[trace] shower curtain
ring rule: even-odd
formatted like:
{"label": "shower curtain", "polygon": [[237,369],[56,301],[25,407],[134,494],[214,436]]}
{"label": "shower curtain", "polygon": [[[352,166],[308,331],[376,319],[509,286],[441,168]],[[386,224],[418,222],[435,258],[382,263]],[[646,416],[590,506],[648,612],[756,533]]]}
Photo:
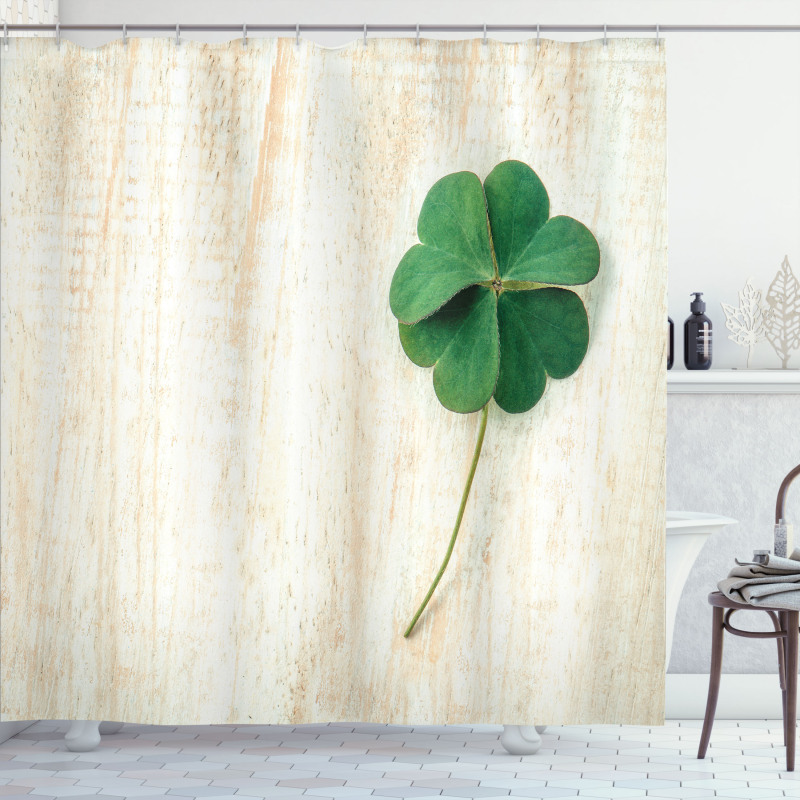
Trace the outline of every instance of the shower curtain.
{"label": "shower curtain", "polygon": [[[2,397],[2,492],[0,690],[2,718],[100,719],[176,724],[328,721],[537,723],[660,722],[663,714],[666,185],[664,48],[638,39],[586,43],[374,40],[333,50],[295,39],[252,39],[211,45],[165,38],[120,40],[94,50],[36,39],[14,41],[2,57]],[[599,278],[576,289],[587,307],[591,334],[589,353],[574,377],[549,383],[543,400],[529,413],[510,416],[491,403],[486,439],[453,560],[417,631],[406,640],[402,633],[444,554],[478,429],[478,414],[453,414],[437,403],[428,373],[405,358],[387,299],[393,270],[416,238],[417,215],[428,188],[445,174],[469,169],[482,179],[505,158],[533,166],[549,191],[552,212],[585,222],[600,243]]]}

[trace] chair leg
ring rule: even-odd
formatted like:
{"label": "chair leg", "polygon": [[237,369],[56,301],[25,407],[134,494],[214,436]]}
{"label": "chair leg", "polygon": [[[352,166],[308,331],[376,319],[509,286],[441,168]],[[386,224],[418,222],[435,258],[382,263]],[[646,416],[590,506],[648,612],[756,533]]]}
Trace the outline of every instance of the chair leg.
{"label": "chair leg", "polygon": [[709,689],[704,721],[698,753],[698,759],[704,759],[708,747],[716,709],[720,685],[722,664],[724,627],[723,626],[723,608],[714,606],[713,611],[712,634],[712,651],[709,681]]}
{"label": "chair leg", "polygon": [[783,742],[785,748],[788,744],[788,740],[787,715],[787,691],[783,689],[782,693],[783,735]]}
{"label": "chair leg", "polygon": [[787,690],[786,703],[786,712],[784,718],[784,724],[786,740],[786,751],[787,771],[794,771],[796,739],[797,695],[798,671],[798,629],[800,613],[796,611],[786,611],[787,635],[785,650],[785,659]]}
{"label": "chair leg", "polygon": [[[784,721],[784,746],[787,746],[786,712],[787,708],[786,669],[785,653],[786,647],[786,642],[784,637],[779,637],[776,639],[778,654],[779,679],[782,695],[782,718]],[[787,615],[785,611],[779,611],[778,614],[779,623],[775,630],[783,632],[788,631]]]}

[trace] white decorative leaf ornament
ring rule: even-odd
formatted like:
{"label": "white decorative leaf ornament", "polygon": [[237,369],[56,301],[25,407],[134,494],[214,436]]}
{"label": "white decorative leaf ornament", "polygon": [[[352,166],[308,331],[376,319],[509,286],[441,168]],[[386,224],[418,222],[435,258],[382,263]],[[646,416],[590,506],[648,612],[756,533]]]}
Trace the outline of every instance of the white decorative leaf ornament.
{"label": "white decorative leaf ornament", "polygon": [[747,357],[746,366],[749,367],[753,347],[766,337],[766,325],[768,320],[772,315],[772,309],[762,301],[762,292],[754,288],[751,283],[751,278],[747,282],[739,294],[739,307],[735,308],[729,304],[721,303],[726,319],[726,327],[731,333],[728,338],[737,344],[747,348]]}
{"label": "white decorative leaf ornament", "polygon": [[766,322],[766,337],[782,362],[782,368],[786,369],[792,352],[800,347],[800,282],[793,273],[786,255],[768,291],[766,299],[771,311],[769,318]]}

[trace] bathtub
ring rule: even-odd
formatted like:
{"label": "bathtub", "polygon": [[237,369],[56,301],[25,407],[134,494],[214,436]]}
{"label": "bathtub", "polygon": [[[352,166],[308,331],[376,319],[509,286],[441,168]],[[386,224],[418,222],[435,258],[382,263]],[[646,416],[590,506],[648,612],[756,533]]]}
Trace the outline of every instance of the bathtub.
{"label": "bathtub", "polygon": [[690,571],[707,539],[713,533],[728,525],[737,524],[737,520],[727,517],[708,513],[667,510],[666,515],[666,593],[665,603],[666,623],[666,634],[665,669],[669,662],[673,639],[676,614],[681,595]]}

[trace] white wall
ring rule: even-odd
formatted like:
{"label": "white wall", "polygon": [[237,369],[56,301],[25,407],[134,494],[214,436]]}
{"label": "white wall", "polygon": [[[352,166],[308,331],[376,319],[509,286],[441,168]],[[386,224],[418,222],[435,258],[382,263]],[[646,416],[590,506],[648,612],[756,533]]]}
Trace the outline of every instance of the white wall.
{"label": "white wall", "polygon": [[[739,520],[739,524],[726,527],[711,536],[694,564],[679,603],[669,671],[675,673],[707,673],[710,661],[711,616],[706,597],[734,564],[734,558],[750,558],[754,549],[772,549],[774,515],[778,489],[786,473],[800,462],[800,437],[797,426],[800,415],[800,395],[670,395],[668,404],[667,471],[667,507],[716,513]],[[724,670],[736,674],[777,672],[776,647],[772,641],[737,638],[725,645]],[[800,480],[787,495],[786,507],[800,533]],[[747,628],[770,624],[764,613],[738,614],[733,624]]]}

